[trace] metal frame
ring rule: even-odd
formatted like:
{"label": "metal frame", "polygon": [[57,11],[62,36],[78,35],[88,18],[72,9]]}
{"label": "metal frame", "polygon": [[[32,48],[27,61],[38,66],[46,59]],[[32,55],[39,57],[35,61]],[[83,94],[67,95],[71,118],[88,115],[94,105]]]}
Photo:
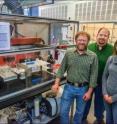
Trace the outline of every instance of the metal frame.
{"label": "metal frame", "polygon": [[70,20],[56,19],[49,18],[43,17],[28,16],[21,15],[9,14],[0,14],[0,21],[4,20],[5,21],[9,21],[20,22],[24,22],[39,23],[58,23],[56,22],[63,23],[74,23],[79,24],[79,22],[77,21]]}
{"label": "metal frame", "polygon": [[[52,80],[50,80],[46,81],[41,84],[37,84],[37,85],[25,88],[19,91],[14,92],[9,94],[3,95],[0,97],[0,109],[4,108],[10,105],[12,105],[17,102],[28,98],[31,97],[36,96],[34,95],[40,94],[48,90],[50,90],[51,86],[55,79],[54,80],[54,76]],[[31,17],[20,15],[14,15],[4,14],[0,14],[0,21],[12,22],[16,24],[21,23],[19,22],[25,23],[23,22],[30,23],[45,23],[49,24],[49,32],[51,29],[50,25],[53,23],[74,23],[78,25],[77,27],[79,28],[79,23],[78,21],[66,20],[57,19],[45,18],[35,17]],[[22,51],[18,50],[19,51],[0,51],[0,56],[12,54],[12,55],[16,54],[20,54],[26,52],[24,53],[35,52],[42,50],[56,49],[55,48],[57,47],[55,46],[48,46],[46,47],[30,49],[26,49]],[[65,79],[61,82],[61,84],[65,83],[64,81]]]}
{"label": "metal frame", "polygon": [[[21,15],[7,14],[0,14],[0,21],[11,22],[15,24],[16,29],[17,31],[17,24],[22,23],[28,23],[43,24],[48,24],[49,30],[49,35],[51,31],[51,24],[56,23],[73,23],[77,25],[77,32],[79,29],[78,30],[79,26],[79,22],[78,21],[68,20],[57,19],[47,18],[38,17],[28,16]],[[6,55],[9,54],[14,54],[14,53],[18,54],[22,53],[26,52],[24,53],[34,52],[38,52],[39,50],[46,49],[53,49],[57,47],[52,47],[53,46],[49,47],[45,47],[41,48],[37,49],[39,48],[30,49],[26,49],[21,51],[20,50],[14,51],[16,50],[2,51],[4,52],[0,51],[0,56]],[[48,37],[48,41],[50,41],[50,36],[51,38],[50,34]]]}

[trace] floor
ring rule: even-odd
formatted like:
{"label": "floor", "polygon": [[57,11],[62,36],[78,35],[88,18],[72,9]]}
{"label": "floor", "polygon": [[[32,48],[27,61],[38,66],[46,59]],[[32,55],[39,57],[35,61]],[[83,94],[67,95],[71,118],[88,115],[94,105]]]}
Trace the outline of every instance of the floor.
{"label": "floor", "polygon": [[[88,120],[90,124],[93,124],[94,120],[97,119],[94,117],[94,105],[92,101],[92,105],[91,105],[91,108],[88,116]],[[104,121],[105,121],[105,114],[107,114],[104,112]],[[93,101],[93,100],[92,100]]]}

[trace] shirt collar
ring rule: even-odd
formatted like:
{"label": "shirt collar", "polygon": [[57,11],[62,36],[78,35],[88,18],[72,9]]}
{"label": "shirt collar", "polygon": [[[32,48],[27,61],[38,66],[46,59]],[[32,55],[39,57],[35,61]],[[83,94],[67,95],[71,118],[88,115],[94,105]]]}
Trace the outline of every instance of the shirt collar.
{"label": "shirt collar", "polygon": [[74,51],[74,53],[76,53],[80,55],[89,55],[89,53],[87,49],[84,53],[85,54],[80,54],[77,50],[76,48]]}
{"label": "shirt collar", "polygon": [[107,44],[102,47],[102,49],[100,49],[98,44],[96,42],[96,48],[100,51],[101,51],[106,48]]}

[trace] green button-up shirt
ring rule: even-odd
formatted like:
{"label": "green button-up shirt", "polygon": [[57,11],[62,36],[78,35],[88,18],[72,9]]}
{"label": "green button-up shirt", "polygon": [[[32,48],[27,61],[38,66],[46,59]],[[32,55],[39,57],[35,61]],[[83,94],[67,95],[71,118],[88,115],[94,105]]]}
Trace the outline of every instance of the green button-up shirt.
{"label": "green button-up shirt", "polygon": [[113,46],[111,44],[107,44],[101,49],[103,50],[99,50],[99,48],[97,44],[98,43],[91,43],[93,44],[89,44],[88,49],[92,51],[97,55],[98,59],[98,75],[97,82],[98,84],[102,83],[102,76],[106,62],[109,56],[111,56],[113,52]]}
{"label": "green button-up shirt", "polygon": [[74,49],[67,51],[62,61],[61,66],[56,75],[56,77],[61,78],[67,70],[67,77],[66,77],[68,81],[75,83],[79,83],[88,82],[90,87],[95,87],[96,85],[97,76],[98,72],[98,60],[96,54],[88,50],[84,53],[86,54],[80,54],[75,50],[77,49]]}

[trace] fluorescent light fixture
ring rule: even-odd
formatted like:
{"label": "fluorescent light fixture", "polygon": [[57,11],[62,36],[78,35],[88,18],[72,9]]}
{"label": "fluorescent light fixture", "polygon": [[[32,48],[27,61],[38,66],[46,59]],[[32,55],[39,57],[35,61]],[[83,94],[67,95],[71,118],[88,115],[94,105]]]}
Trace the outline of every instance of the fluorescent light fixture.
{"label": "fluorescent light fixture", "polygon": [[54,2],[54,0],[20,0],[22,6],[40,6],[44,5],[53,4]]}

